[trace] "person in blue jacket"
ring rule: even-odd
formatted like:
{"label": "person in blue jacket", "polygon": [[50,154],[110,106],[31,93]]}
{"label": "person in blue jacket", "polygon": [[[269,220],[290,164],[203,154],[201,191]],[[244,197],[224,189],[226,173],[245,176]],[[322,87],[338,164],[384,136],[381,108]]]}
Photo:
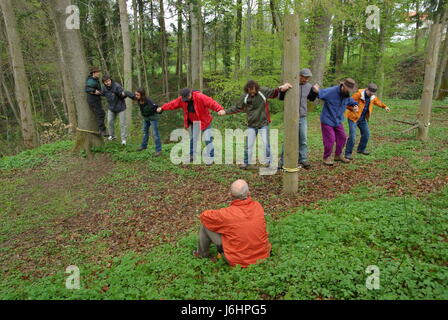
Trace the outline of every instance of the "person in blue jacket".
{"label": "person in blue jacket", "polygon": [[342,123],[347,106],[352,106],[356,113],[358,109],[357,102],[350,96],[356,89],[356,81],[350,78],[347,78],[337,86],[321,89],[317,85],[318,98],[324,101],[324,105],[320,117],[323,142],[324,147],[323,162],[326,165],[333,165],[334,163],[331,158],[333,151],[334,144],[336,143],[334,161],[340,161],[344,163],[351,162],[341,154],[348,138],[347,137]]}

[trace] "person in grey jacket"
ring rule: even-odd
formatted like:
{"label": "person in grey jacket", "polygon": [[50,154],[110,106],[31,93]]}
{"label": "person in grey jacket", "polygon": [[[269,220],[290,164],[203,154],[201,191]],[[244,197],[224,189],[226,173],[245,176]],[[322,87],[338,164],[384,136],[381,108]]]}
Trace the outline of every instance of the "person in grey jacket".
{"label": "person in grey jacket", "polygon": [[[299,142],[299,161],[298,165],[306,169],[310,168],[310,164],[308,160],[307,135],[307,104],[308,100],[313,101],[317,98],[318,92],[317,94],[318,85],[312,85],[308,82],[310,77],[313,77],[310,69],[305,68],[299,71],[300,96],[299,109],[299,128],[298,132]],[[279,167],[283,167],[284,147],[283,145],[282,150],[281,158],[279,163]],[[281,92],[279,98],[281,100],[283,100],[286,92]]]}
{"label": "person in grey jacket", "polygon": [[109,140],[113,140],[116,139],[115,134],[115,120],[118,116],[120,120],[120,126],[122,145],[126,145],[127,132],[126,119],[126,112],[125,114],[126,106],[125,101],[126,95],[121,85],[117,82],[112,79],[109,75],[106,75],[102,78],[104,86],[102,90],[102,95],[106,97],[108,104],[108,112]]}

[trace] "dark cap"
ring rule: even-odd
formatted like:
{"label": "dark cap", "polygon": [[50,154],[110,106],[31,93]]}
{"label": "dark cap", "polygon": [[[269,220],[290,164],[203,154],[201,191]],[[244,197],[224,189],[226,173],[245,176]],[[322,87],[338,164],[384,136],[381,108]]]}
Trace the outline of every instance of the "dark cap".
{"label": "dark cap", "polygon": [[92,74],[96,72],[101,72],[101,70],[97,67],[91,67],[90,70],[90,74]]}
{"label": "dark cap", "polygon": [[301,70],[300,69],[299,75],[306,77],[312,77],[312,73],[310,69],[306,68],[305,68]]}
{"label": "dark cap", "polygon": [[351,78],[346,78],[341,84],[345,87],[350,91],[352,92],[356,90],[356,81]]}
{"label": "dark cap", "polygon": [[374,93],[376,92],[378,88],[376,84],[374,83],[370,83],[367,88],[370,92]]}
{"label": "dark cap", "polygon": [[191,92],[191,89],[189,88],[183,88],[180,93],[182,97],[182,101],[185,102],[189,101],[189,97]]}

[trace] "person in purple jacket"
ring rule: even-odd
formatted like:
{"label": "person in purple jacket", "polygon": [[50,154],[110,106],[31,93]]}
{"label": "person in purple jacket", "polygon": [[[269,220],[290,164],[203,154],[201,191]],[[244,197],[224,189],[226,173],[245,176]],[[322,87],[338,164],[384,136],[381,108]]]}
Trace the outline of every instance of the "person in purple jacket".
{"label": "person in purple jacket", "polygon": [[340,161],[344,163],[351,162],[341,154],[346,143],[347,137],[342,122],[344,118],[344,113],[347,106],[352,106],[356,111],[358,107],[357,102],[350,96],[356,89],[356,83],[352,78],[347,78],[337,86],[321,89],[317,85],[315,89],[318,91],[318,98],[324,101],[324,105],[320,117],[323,142],[324,148],[323,163],[330,166],[334,164],[333,160],[331,158],[334,144],[336,143],[336,147],[334,161]]}

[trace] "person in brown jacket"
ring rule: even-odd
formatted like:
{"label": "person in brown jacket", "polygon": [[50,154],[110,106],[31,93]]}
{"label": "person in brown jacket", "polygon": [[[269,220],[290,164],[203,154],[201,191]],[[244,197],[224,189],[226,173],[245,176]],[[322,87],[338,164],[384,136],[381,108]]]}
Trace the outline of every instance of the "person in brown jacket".
{"label": "person in brown jacket", "polygon": [[381,101],[375,94],[377,90],[377,85],[373,83],[370,83],[367,88],[358,90],[352,97],[358,104],[358,110],[356,111],[348,105],[345,114],[348,120],[349,130],[349,136],[345,150],[345,158],[351,160],[352,160],[352,153],[356,138],[356,127],[360,128],[361,138],[356,152],[365,155],[370,155],[366,150],[367,144],[370,136],[370,132],[368,124],[368,121],[373,111],[373,104],[384,109],[388,112],[390,112],[390,108]]}

